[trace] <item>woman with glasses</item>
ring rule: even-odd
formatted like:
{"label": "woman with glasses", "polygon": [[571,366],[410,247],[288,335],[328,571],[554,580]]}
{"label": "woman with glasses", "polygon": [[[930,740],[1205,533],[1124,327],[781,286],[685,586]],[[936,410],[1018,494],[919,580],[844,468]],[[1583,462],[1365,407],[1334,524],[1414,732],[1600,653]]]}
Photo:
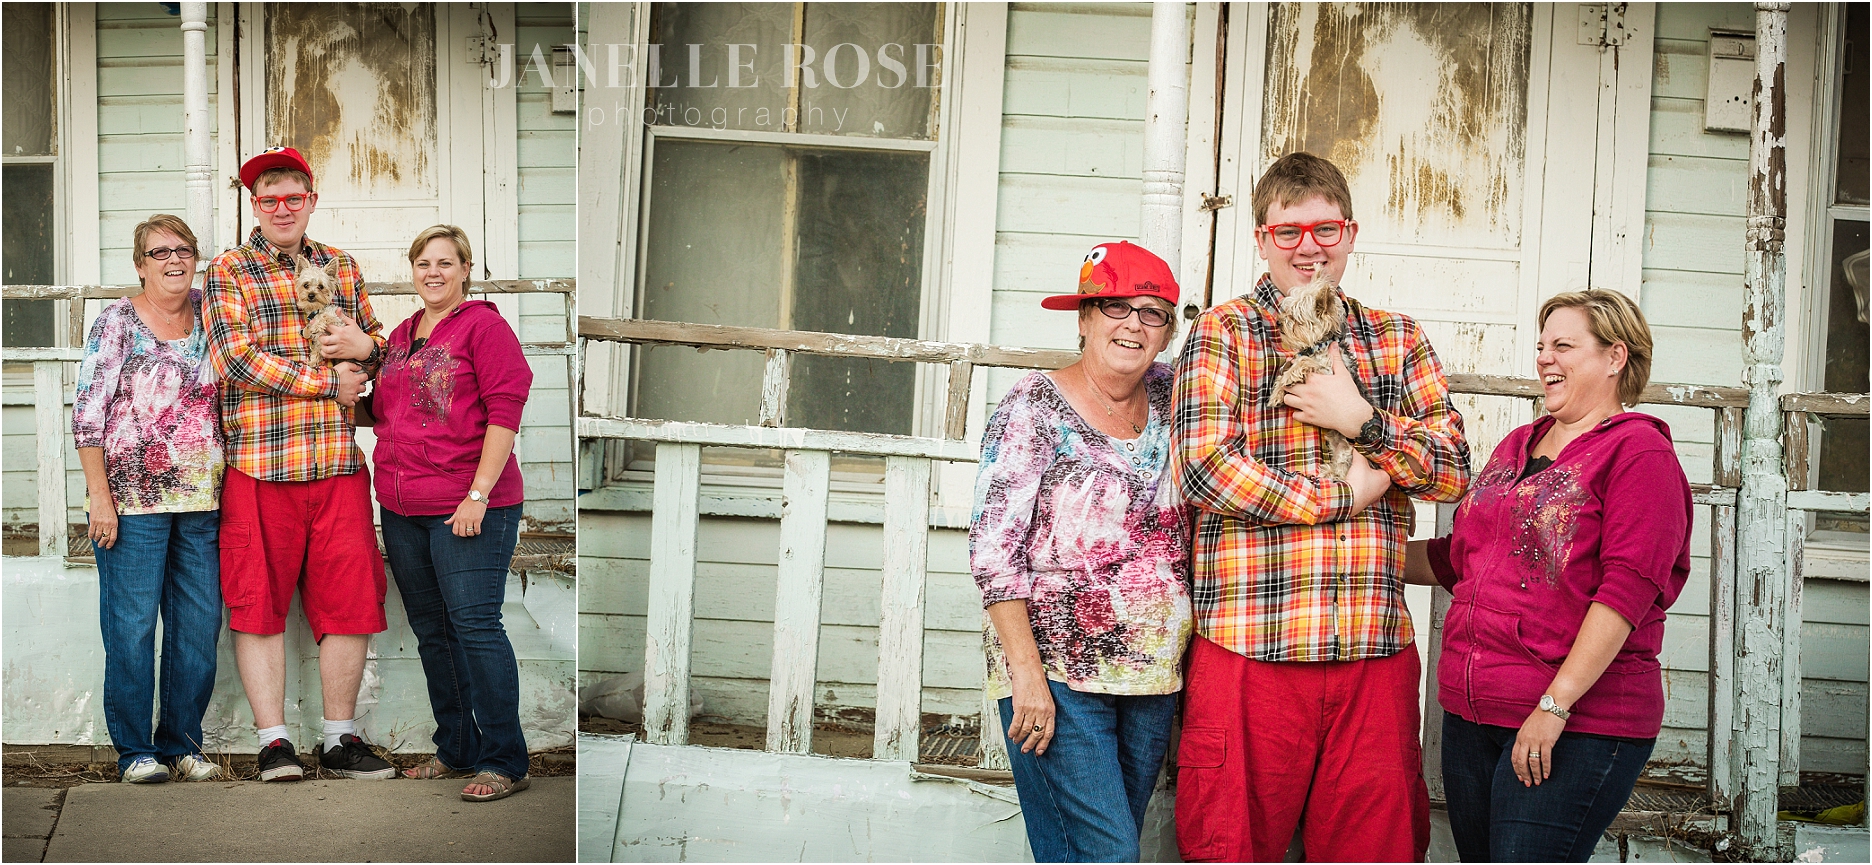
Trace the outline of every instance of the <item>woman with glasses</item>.
{"label": "woman with glasses", "polygon": [[420,232],[408,252],[413,282],[424,306],[389,335],[387,356],[370,403],[376,417],[375,481],[387,557],[418,645],[436,723],[434,758],[404,773],[410,778],[436,778],[474,771],[460,796],[467,801],[491,801],[528,788],[528,751],[520,723],[517,660],[501,619],[508,574],[521,523],[524,488],[514,444],[533,376],[516,335],[493,303],[465,297],[473,263],[469,239],[458,226],[437,225]]}
{"label": "woman with glasses", "polygon": [[[179,217],[159,213],[135,227],[133,257],[143,291],[105,307],[91,326],[77,383],[71,427],[87,484],[88,530],[99,572],[100,617],[106,657],[103,708],[123,781],[135,783],[213,779],[220,770],[202,757],[202,721],[214,686],[221,603],[217,542],[223,449],[214,376],[207,358],[207,335],[199,315],[203,295],[192,286],[199,257],[193,232]],[[159,616],[163,627],[160,717],[152,736],[151,725],[155,679],[154,636]]]}
{"label": "woman with glasses", "polygon": [[1035,861],[1137,861],[1146,806],[1164,759],[1181,681],[1180,662],[1191,632],[1186,516],[1167,471],[1171,428],[1172,373],[1155,359],[1171,341],[1178,287],[1166,263],[1141,247],[1118,241],[1094,247],[1080,268],[1078,293],[1045,298],[1043,308],[1078,311],[1081,359],[1050,374],[1032,373],[1015,385],[999,403],[984,436],[970,537],[971,568],[990,622],[985,629],[989,694],[996,699]]}

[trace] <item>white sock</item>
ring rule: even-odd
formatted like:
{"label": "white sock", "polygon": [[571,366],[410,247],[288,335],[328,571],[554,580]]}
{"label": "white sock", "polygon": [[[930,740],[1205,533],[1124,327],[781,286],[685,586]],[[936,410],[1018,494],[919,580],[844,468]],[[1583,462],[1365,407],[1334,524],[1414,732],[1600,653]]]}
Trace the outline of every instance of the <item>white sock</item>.
{"label": "white sock", "polygon": [[288,727],[283,725],[257,729],[257,737],[260,745],[264,747],[279,739],[288,739]]}
{"label": "white sock", "polygon": [[355,734],[354,719],[339,720],[323,719],[323,750],[328,750],[340,746],[340,738],[344,735]]}

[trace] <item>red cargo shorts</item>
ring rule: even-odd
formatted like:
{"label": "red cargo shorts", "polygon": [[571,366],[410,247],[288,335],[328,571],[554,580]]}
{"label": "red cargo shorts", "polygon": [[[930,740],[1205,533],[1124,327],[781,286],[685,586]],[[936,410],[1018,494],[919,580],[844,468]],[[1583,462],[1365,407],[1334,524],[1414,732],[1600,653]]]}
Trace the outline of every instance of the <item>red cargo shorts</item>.
{"label": "red cargo shorts", "polygon": [[300,587],[302,605],[316,641],[328,634],[374,634],[388,629],[383,605],[386,591],[385,567],[375,539],[369,470],[311,481],[262,481],[229,467],[225,471],[221,503],[220,556],[223,601],[230,609],[230,629],[260,635],[283,634],[295,586]]}
{"label": "red cargo shorts", "polygon": [[1417,699],[1420,664],[1414,645],[1386,658],[1341,662],[1267,662],[1247,658],[1198,636],[1190,648],[1175,804],[1178,848],[1185,861],[1282,861],[1299,826],[1307,861],[1372,862],[1422,862],[1429,842],[1428,795],[1422,772]]}

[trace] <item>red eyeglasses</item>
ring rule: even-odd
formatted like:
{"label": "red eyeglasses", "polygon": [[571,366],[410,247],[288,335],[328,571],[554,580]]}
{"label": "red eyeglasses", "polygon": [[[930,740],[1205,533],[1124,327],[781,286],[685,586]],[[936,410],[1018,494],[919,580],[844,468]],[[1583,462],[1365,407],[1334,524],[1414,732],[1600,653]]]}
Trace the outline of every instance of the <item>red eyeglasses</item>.
{"label": "red eyeglasses", "polygon": [[283,203],[289,212],[297,212],[303,209],[308,202],[316,197],[315,192],[305,194],[295,194],[284,196],[256,196],[251,199],[262,212],[275,213]]}
{"label": "red eyeglasses", "polygon": [[1351,219],[1325,220],[1307,224],[1287,223],[1261,226],[1261,230],[1266,231],[1279,249],[1295,249],[1307,234],[1311,234],[1317,244],[1322,247],[1330,247],[1336,245],[1343,237],[1348,226],[1354,224]]}

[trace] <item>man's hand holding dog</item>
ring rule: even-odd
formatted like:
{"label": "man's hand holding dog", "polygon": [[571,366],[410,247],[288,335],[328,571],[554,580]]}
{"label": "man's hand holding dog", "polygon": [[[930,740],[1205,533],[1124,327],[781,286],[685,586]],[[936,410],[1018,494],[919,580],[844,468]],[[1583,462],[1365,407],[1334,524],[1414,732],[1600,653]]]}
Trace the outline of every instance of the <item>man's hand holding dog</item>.
{"label": "man's hand holding dog", "polygon": [[355,405],[369,379],[360,365],[351,361],[344,361],[335,365],[334,370],[338,377],[338,392],[335,400],[342,406],[351,407]]}
{"label": "man's hand holding dog", "polygon": [[1282,402],[1294,411],[1294,419],[1298,422],[1339,432],[1349,440],[1357,437],[1361,427],[1376,410],[1365,400],[1347,369],[1339,345],[1328,348],[1331,366],[1331,375],[1312,374],[1301,383],[1289,386]]}
{"label": "man's hand holding dog", "polygon": [[375,348],[375,341],[358,326],[354,319],[340,311],[338,323],[332,325],[320,339],[321,357],[329,359],[361,360],[367,358]]}

